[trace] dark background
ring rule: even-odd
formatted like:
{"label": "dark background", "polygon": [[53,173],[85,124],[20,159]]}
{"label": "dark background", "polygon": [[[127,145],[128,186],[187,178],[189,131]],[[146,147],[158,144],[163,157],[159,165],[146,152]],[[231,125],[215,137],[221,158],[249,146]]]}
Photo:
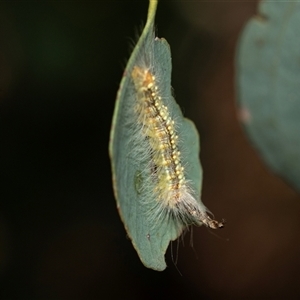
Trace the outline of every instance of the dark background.
{"label": "dark background", "polygon": [[226,218],[226,229],[213,233],[203,227],[193,229],[194,248],[190,246],[190,235],[186,234],[184,246],[181,242],[177,253],[177,242],[172,243],[173,256],[178,256],[177,270],[168,251],[166,259],[169,267],[162,273],[146,269],[141,263],[126,234],[117,212],[112,191],[108,144],[110,126],[116,93],[129,52],[131,43],[146,17],[147,1],[68,1],[24,2],[0,2],[0,268],[0,299],[140,299],[184,298],[199,299],[296,299],[300,294],[300,260],[299,256],[300,198],[291,188],[267,169],[247,139],[239,123],[235,106],[234,57],[238,35],[246,21],[256,13],[256,2],[160,1],[156,21],[159,37],[165,37],[171,45],[173,60],[173,85],[176,97],[186,116],[194,120],[201,136],[201,159],[204,171],[203,201],[218,219]]}

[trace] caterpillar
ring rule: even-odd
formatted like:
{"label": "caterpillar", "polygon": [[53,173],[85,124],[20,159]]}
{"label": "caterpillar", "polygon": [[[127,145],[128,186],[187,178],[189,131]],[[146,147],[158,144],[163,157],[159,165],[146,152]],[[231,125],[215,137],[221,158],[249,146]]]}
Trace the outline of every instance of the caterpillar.
{"label": "caterpillar", "polygon": [[[134,108],[135,120],[135,126],[139,127],[134,131],[138,136],[135,147],[140,147],[144,145],[140,159],[151,162],[148,166],[152,165],[152,171],[148,180],[143,181],[146,186],[141,189],[148,189],[149,198],[154,198],[156,202],[151,210],[150,216],[153,221],[171,217],[184,225],[188,225],[192,224],[199,225],[203,224],[213,229],[222,228],[225,222],[219,222],[213,219],[208,215],[208,211],[205,206],[200,204],[194,197],[190,182],[186,179],[184,166],[179,148],[179,137],[176,128],[176,121],[172,117],[168,107],[164,102],[164,96],[160,91],[159,82],[154,74],[155,70],[151,65],[145,67],[143,62],[141,66],[135,65],[131,73],[131,77],[133,81],[135,89],[135,104]],[[150,60],[145,58],[144,62]]]}

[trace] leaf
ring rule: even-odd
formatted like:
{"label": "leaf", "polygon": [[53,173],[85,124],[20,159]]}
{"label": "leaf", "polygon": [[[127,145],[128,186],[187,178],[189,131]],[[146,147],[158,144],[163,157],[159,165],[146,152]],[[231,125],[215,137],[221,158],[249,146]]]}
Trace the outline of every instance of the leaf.
{"label": "leaf", "polygon": [[300,190],[300,30],[300,2],[272,2],[262,1],[259,6],[259,15],[251,19],[245,28],[241,37],[237,57],[237,84],[240,113],[243,123],[250,138],[261,154],[263,158],[273,171],[281,175],[297,189]]}
{"label": "leaf", "polygon": [[157,1],[150,1],[147,23],[126,67],[117,96],[111,131],[109,150],[112,167],[114,192],[118,210],[127,232],[141,260],[146,267],[161,271],[166,268],[164,255],[170,242],[176,239],[185,227],[169,218],[157,223],[146,217],[151,209],[145,200],[146,196],[141,188],[145,179],[143,171],[147,166],[137,164],[136,156],[137,150],[133,148],[132,137],[133,133],[132,128],[127,126],[130,115],[130,110],[134,110],[136,89],[131,78],[133,68],[146,52],[152,59],[153,68],[160,74],[161,88],[164,95],[164,100],[178,124],[177,130],[181,145],[185,145],[182,155],[182,159],[185,163],[187,178],[192,183],[195,196],[200,199],[202,176],[202,171],[199,160],[199,137],[194,125],[191,121],[184,119],[179,107],[173,98],[171,92],[171,55],[168,43],[163,39],[154,38],[154,19]]}

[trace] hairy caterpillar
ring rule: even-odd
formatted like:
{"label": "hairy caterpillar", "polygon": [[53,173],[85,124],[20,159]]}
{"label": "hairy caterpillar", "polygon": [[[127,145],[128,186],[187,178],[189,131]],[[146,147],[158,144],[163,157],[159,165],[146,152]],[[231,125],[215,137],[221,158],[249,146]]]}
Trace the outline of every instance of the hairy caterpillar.
{"label": "hairy caterpillar", "polygon": [[[194,197],[190,182],[186,178],[181,153],[179,150],[179,137],[176,128],[176,121],[172,116],[164,102],[165,97],[160,88],[159,83],[155,75],[155,70],[151,65],[149,57],[142,59],[140,65],[134,65],[131,75],[136,91],[134,113],[137,115],[133,119],[137,127],[134,131],[138,136],[134,138],[136,145],[134,146],[142,148],[140,159],[146,161],[148,166],[153,168],[151,174],[142,189],[148,189],[149,193],[147,197],[152,198],[156,201],[151,211],[150,217],[153,221],[171,217],[175,219],[175,222],[181,222],[185,225],[193,224],[198,225],[205,225],[213,229],[222,228],[224,223],[211,219],[206,208],[197,201]],[[146,61],[149,65],[145,66]]]}

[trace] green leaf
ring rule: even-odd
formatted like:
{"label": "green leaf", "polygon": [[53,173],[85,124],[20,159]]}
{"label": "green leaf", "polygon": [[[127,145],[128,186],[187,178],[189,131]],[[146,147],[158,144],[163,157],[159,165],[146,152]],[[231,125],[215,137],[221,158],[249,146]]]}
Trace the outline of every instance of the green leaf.
{"label": "green leaf", "polygon": [[184,225],[170,218],[166,218],[160,223],[146,217],[154,208],[151,203],[147,204],[145,191],[141,188],[147,179],[145,171],[147,164],[138,164],[136,157],[140,149],[132,149],[139,146],[132,142],[132,135],[135,134],[128,122],[134,112],[136,91],[131,76],[133,67],[137,65],[143,55],[151,57],[154,70],[159,74],[164,103],[169,109],[177,125],[176,129],[180,140],[180,149],[186,172],[186,178],[190,181],[196,198],[202,206],[200,199],[202,176],[202,171],[199,159],[199,137],[194,125],[191,121],[184,119],[180,109],[172,96],[171,89],[171,55],[168,43],[163,39],[154,38],[154,19],[157,1],[150,1],[147,23],[126,67],[117,96],[111,131],[109,150],[111,159],[113,178],[113,185],[118,209],[126,230],[141,260],[146,267],[161,271],[166,268],[164,255],[170,242],[176,239],[182,232]]}
{"label": "green leaf", "polygon": [[281,175],[297,189],[300,190],[300,30],[300,2],[276,2],[262,1],[259,5],[259,15],[251,19],[245,28],[240,41],[237,59],[237,79],[238,97],[242,119],[249,137],[260,152],[263,158],[273,171]]}

